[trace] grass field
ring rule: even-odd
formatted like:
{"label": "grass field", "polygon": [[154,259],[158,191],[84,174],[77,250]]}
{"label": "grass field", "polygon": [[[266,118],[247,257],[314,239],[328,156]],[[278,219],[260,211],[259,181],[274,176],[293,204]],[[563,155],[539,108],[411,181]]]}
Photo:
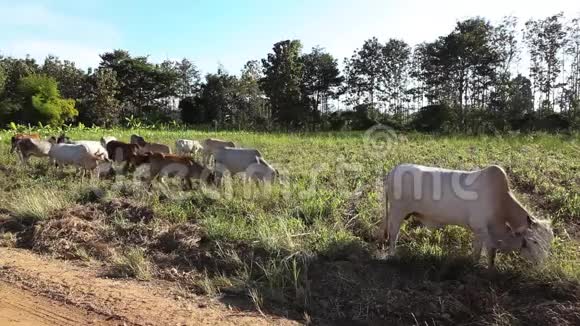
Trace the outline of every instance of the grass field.
{"label": "grass field", "polygon": [[[133,130],[87,130],[68,131],[70,139],[98,139],[104,135],[113,135],[126,142],[133,132],[148,140],[173,145],[177,138],[201,139],[211,137],[231,140],[246,147],[255,147],[280,171],[282,182],[269,187],[246,185],[237,177],[220,189],[201,187],[185,193],[176,184],[169,189],[157,185],[150,190],[137,179],[129,175],[82,183],[72,168],[63,172],[48,167],[47,160],[31,158],[32,167],[19,166],[15,155],[8,155],[10,132],[0,132],[0,219],[0,245],[24,247],[63,259],[98,260],[108,264],[111,276],[169,280],[186,289],[211,296],[236,295],[252,300],[257,310],[318,323],[332,323],[343,320],[381,320],[399,324],[544,325],[551,323],[574,325],[580,322],[580,136],[559,135],[459,136],[399,135],[381,130],[365,133],[269,134],[242,132],[224,132]],[[372,240],[381,216],[379,179],[386,171],[403,162],[470,170],[492,164],[504,166],[517,195],[536,216],[552,220],[556,236],[550,257],[544,266],[533,266],[515,255],[499,255],[497,272],[488,272],[483,264],[469,261],[471,234],[455,226],[433,231],[409,224],[403,227],[398,258],[385,260]]]}

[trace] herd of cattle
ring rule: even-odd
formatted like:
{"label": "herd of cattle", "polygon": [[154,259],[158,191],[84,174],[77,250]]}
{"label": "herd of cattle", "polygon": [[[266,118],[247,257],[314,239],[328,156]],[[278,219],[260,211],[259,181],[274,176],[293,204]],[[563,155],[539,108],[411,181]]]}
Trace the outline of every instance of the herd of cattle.
{"label": "herd of cattle", "polygon": [[[23,164],[28,164],[28,160],[31,156],[48,158],[50,163],[58,166],[71,165],[82,171],[83,175],[87,172],[98,177],[100,173],[94,173],[101,162],[110,162],[125,163],[122,171],[126,172],[145,164],[150,164],[149,182],[159,176],[171,175],[180,177],[185,180],[190,188],[192,179],[200,180],[209,184],[219,184],[224,172],[228,171],[233,175],[244,171],[247,178],[262,181],[272,182],[278,174],[277,170],[266,162],[258,150],[249,148],[238,148],[234,142],[209,138],[200,142],[195,140],[179,139],[175,142],[176,154],[172,154],[170,147],[164,144],[148,142],[142,137],[137,135],[131,135],[129,144],[110,136],[103,136],[100,141],[84,140],[72,141],[64,135],[41,140],[39,134],[17,134],[11,138],[11,153],[16,152]],[[202,154],[202,163],[198,163],[195,159],[198,154]],[[107,172],[113,171],[111,163]],[[213,162],[213,169],[209,166]]]}
{"label": "herd of cattle", "polygon": [[[438,227],[446,225],[460,225],[474,232],[473,257],[479,259],[483,246],[488,250],[488,265],[493,266],[497,251],[520,251],[524,257],[534,260],[544,259],[547,255],[553,236],[549,222],[534,219],[529,212],[514,196],[509,188],[507,173],[500,167],[494,165],[478,171],[462,171],[428,167],[412,164],[400,164],[393,169],[384,177],[384,215],[377,237],[380,244],[388,238],[390,251],[393,255],[402,222],[412,215],[427,227]],[[73,165],[86,171],[94,171],[100,161],[125,162],[123,172],[147,163],[150,167],[150,183],[156,176],[177,175],[186,180],[190,189],[192,178],[210,184],[219,185],[224,171],[228,171],[233,175],[244,171],[248,179],[272,182],[279,172],[265,161],[258,150],[238,147],[232,142],[209,138],[199,142],[194,140],[178,139],[175,144],[177,154],[172,154],[168,145],[148,142],[138,135],[132,135],[129,143],[122,142],[113,137],[104,137],[99,141],[72,141],[63,135],[42,141],[37,134],[19,134],[11,138],[11,152],[17,152],[24,165],[30,156],[48,157],[53,165]],[[202,154],[202,162],[198,163],[193,157]]]}

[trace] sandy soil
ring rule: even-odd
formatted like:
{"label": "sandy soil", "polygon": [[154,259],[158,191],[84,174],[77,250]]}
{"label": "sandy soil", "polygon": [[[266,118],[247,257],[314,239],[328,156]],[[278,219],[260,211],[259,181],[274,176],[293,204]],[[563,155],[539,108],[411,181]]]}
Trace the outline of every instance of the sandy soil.
{"label": "sandy soil", "polygon": [[215,299],[183,293],[168,283],[160,282],[140,282],[132,280],[109,279],[101,277],[98,265],[87,264],[83,266],[59,260],[53,260],[20,249],[0,248],[0,325],[12,326],[19,325],[81,325],[85,324],[108,325],[272,325],[296,325],[296,322],[276,317],[264,316],[256,312],[229,306]]}
{"label": "sandy soil", "polygon": [[108,321],[105,316],[94,313],[39,296],[34,295],[29,292],[0,281],[0,325],[13,326],[23,326],[27,325],[44,326],[61,325],[65,326],[90,325],[115,325],[119,322]]}

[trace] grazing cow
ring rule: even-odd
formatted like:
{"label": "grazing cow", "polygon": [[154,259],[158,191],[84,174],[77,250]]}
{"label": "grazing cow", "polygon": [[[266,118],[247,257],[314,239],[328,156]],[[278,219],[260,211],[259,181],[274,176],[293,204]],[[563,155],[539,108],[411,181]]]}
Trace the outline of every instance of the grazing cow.
{"label": "grazing cow", "polygon": [[500,166],[491,166],[481,170],[471,172],[441,169],[410,164],[404,164],[395,167],[384,179],[384,194],[385,206],[384,217],[377,237],[381,244],[387,236],[389,243],[389,252],[394,255],[401,222],[412,215],[427,227],[437,227],[445,225],[459,225],[470,229],[474,233],[473,258],[479,259],[483,245],[488,249],[488,264],[493,267],[497,249],[506,251],[520,249],[523,256],[530,253],[525,251],[530,247],[525,235],[536,222],[514,196],[508,186],[508,180],[505,172]]}
{"label": "grazing cow", "polygon": [[106,148],[109,158],[114,162],[126,162],[122,172],[127,172],[130,167],[134,167],[138,166],[134,162],[134,158],[139,152],[139,148],[137,144],[130,144],[119,141],[114,140],[107,142]]}
{"label": "grazing cow", "polygon": [[88,171],[92,176],[95,169],[97,168],[98,162],[104,160],[104,153],[99,155],[94,155],[86,145],[79,144],[56,143],[51,147],[48,154],[51,160],[52,161],[61,165],[74,165],[78,169],[82,169],[82,177]]}
{"label": "grazing cow", "polygon": [[43,140],[27,138],[24,138],[16,141],[15,146],[18,152],[19,157],[22,163],[28,165],[28,160],[30,156],[43,157],[47,157],[52,146],[57,140],[53,137],[49,140]]}
{"label": "grazing cow", "polygon": [[139,153],[142,154],[149,152],[156,153],[171,154],[171,149],[167,145],[156,143],[150,143],[145,141],[143,137],[136,135],[131,135],[130,142],[139,146]]}
{"label": "grazing cow", "polygon": [[33,133],[29,134],[17,134],[11,137],[11,146],[10,153],[13,153],[16,148],[16,144],[19,140],[24,139],[33,139],[40,140],[40,135],[36,133]]}
{"label": "grazing cow", "polygon": [[126,162],[131,160],[133,156],[137,154],[139,148],[137,144],[130,144],[119,141],[113,140],[106,143],[106,149],[109,157],[112,161],[117,162]]}
{"label": "grazing cow", "polygon": [[57,143],[62,144],[60,143],[72,144],[85,145],[88,149],[90,153],[96,156],[100,156],[104,158],[104,160],[108,161],[109,157],[105,146],[103,146],[101,141],[80,140],[76,141],[72,141],[66,136],[63,134],[57,138]]}
{"label": "grazing cow", "polygon": [[208,165],[210,162],[211,156],[214,155],[217,151],[226,147],[234,148],[237,146],[233,142],[216,139],[209,138],[201,141],[202,149],[203,159],[203,164]]}
{"label": "grazing cow", "polygon": [[202,150],[203,148],[199,141],[194,140],[182,139],[178,139],[175,144],[176,146],[176,153],[179,155],[185,155],[190,154],[195,156],[198,152]]}
{"label": "grazing cow", "polygon": [[133,157],[134,164],[138,166],[146,163],[150,164],[150,170],[149,183],[158,176],[164,184],[163,176],[176,176],[182,179],[186,182],[188,188],[191,189],[192,185],[191,179],[202,180],[207,184],[215,184],[215,174],[210,170],[205,168],[191,158],[168,154],[158,153],[147,153],[143,154],[139,154]]}
{"label": "grazing cow", "polygon": [[116,141],[117,139],[116,137],[110,136],[103,136],[100,141],[101,145],[106,148],[107,143],[109,143],[111,141]]}
{"label": "grazing cow", "polygon": [[225,172],[224,169],[230,172],[232,176],[241,172],[245,172],[246,176],[246,179],[251,179],[272,182],[277,175],[278,177],[278,171],[269,164],[261,157],[261,153],[257,150],[253,149],[235,148],[225,147],[215,152],[214,157],[217,169],[222,170],[219,172]]}

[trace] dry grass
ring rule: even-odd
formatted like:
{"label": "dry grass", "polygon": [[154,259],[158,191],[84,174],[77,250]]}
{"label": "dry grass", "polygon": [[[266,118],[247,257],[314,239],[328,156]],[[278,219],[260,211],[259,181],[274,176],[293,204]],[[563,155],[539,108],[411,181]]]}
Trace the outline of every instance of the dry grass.
{"label": "dry grass", "polygon": [[120,255],[113,260],[111,271],[108,275],[112,277],[132,277],[144,281],[152,279],[152,269],[151,264],[146,257],[143,248],[128,248]]}

